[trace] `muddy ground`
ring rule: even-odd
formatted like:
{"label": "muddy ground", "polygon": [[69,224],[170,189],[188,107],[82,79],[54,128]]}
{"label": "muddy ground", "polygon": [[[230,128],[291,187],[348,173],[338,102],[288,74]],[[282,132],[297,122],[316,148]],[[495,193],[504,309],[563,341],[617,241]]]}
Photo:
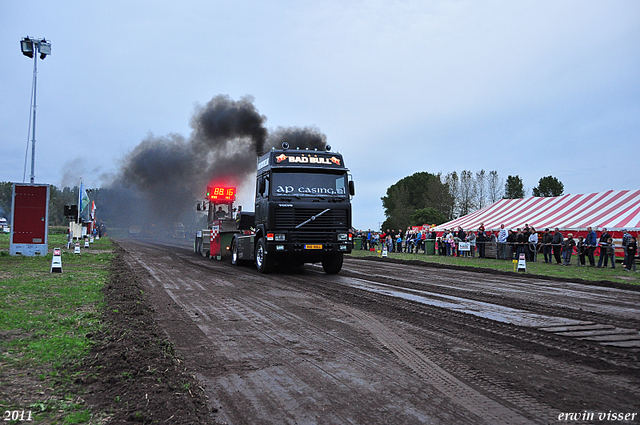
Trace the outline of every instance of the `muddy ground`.
{"label": "muddy ground", "polygon": [[[640,328],[640,291],[621,285],[577,283],[415,264],[349,259],[339,276],[326,276],[319,267],[311,266],[263,276],[250,267],[237,267],[195,256],[185,248],[160,246],[137,241],[122,241],[112,268],[113,279],[106,288],[106,331],[94,337],[96,344],[87,363],[78,369],[76,383],[87,405],[108,414],[94,418],[93,423],[244,424],[463,424],[640,423],[640,349],[634,339]],[[602,336],[583,338],[581,325]],[[581,414],[580,420],[565,421],[563,414]],[[613,413],[627,415],[611,421]],[[574,325],[571,333],[561,328]]]}
{"label": "muddy ground", "polygon": [[79,375],[73,384],[80,386],[79,391],[84,397],[85,402],[95,411],[109,413],[104,418],[107,423],[131,423],[208,424],[213,423],[202,386],[176,354],[173,346],[156,322],[153,307],[145,296],[145,287],[123,260],[122,250],[118,248],[116,257],[111,266],[111,282],[104,288],[106,304],[104,311],[105,331],[95,336],[96,345],[91,351],[88,362],[79,367]]}
{"label": "muddy ground", "polygon": [[[559,415],[578,412],[587,416],[613,412],[627,414],[640,413],[637,401],[640,396],[640,292],[623,287],[541,279],[507,273],[501,274],[401,263],[348,259],[340,275],[328,277],[316,265],[263,276],[250,267],[237,267],[195,256],[187,250],[123,240],[124,260],[142,286],[159,328],[200,384],[207,403],[209,418],[219,423],[246,424],[311,424],[462,423],[467,424],[564,423]],[[583,332],[595,335],[585,340]],[[639,423],[637,415],[628,423]]]}

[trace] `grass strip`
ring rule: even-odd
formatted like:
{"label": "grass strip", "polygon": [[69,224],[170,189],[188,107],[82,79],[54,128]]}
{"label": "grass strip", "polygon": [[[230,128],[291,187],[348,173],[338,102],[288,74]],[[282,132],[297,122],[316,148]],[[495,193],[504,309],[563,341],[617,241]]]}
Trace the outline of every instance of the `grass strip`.
{"label": "grass strip", "polygon": [[[63,273],[50,273],[52,255],[29,257],[8,255],[9,235],[0,235],[0,409],[5,415],[6,423],[21,423],[21,420],[12,420],[13,416],[30,417],[33,423],[69,424],[86,423],[92,416],[71,384],[74,378],[70,371],[85,358],[93,344],[92,337],[101,329],[101,318],[100,309],[104,301],[102,290],[109,277],[108,267],[113,256],[111,241],[104,238],[92,244],[79,255],[63,248],[62,259]],[[66,240],[64,234],[49,234],[49,247],[65,248]]]}

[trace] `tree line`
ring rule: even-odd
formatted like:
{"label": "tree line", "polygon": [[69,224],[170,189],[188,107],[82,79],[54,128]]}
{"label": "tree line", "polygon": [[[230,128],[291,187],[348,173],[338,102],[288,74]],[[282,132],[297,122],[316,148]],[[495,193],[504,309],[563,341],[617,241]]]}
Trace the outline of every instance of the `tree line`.
{"label": "tree line", "polygon": [[[506,180],[500,177],[495,170],[487,172],[483,169],[474,173],[466,169],[459,173],[454,171],[444,175],[440,173],[419,172],[400,180],[388,188],[385,195],[381,199],[386,219],[382,225],[382,229],[404,229],[409,226],[418,226],[424,224],[441,224],[490,205],[501,199],[513,199],[524,198],[527,192],[520,177],[509,175]],[[556,177],[548,176],[540,179],[537,186],[532,189],[532,195],[538,197],[561,196],[564,192],[564,186]]]}

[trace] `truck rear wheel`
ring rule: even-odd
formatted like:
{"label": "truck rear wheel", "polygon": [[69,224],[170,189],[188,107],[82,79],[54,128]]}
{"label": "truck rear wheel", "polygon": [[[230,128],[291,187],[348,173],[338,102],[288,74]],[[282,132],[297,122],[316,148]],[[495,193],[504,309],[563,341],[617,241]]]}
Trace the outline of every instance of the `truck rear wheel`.
{"label": "truck rear wheel", "polygon": [[338,253],[329,253],[324,256],[322,260],[322,266],[326,274],[337,274],[341,270],[343,263],[343,253],[336,252]]}
{"label": "truck rear wheel", "polygon": [[255,260],[257,270],[261,273],[269,273],[274,269],[275,261],[267,254],[266,245],[264,238],[259,238],[257,245],[256,243]]}
{"label": "truck rear wheel", "polygon": [[231,247],[231,263],[236,266],[240,264],[240,262],[238,258],[238,250],[237,241],[233,239]]}

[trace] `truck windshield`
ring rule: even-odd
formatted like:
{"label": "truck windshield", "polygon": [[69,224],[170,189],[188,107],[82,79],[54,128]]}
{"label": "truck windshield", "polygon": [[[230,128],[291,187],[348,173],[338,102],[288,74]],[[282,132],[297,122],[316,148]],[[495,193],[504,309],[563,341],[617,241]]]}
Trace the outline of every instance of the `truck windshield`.
{"label": "truck windshield", "polygon": [[271,188],[273,196],[316,197],[314,198],[333,197],[344,198],[348,196],[347,185],[347,178],[346,174],[310,173],[280,172],[274,172],[272,176]]}

